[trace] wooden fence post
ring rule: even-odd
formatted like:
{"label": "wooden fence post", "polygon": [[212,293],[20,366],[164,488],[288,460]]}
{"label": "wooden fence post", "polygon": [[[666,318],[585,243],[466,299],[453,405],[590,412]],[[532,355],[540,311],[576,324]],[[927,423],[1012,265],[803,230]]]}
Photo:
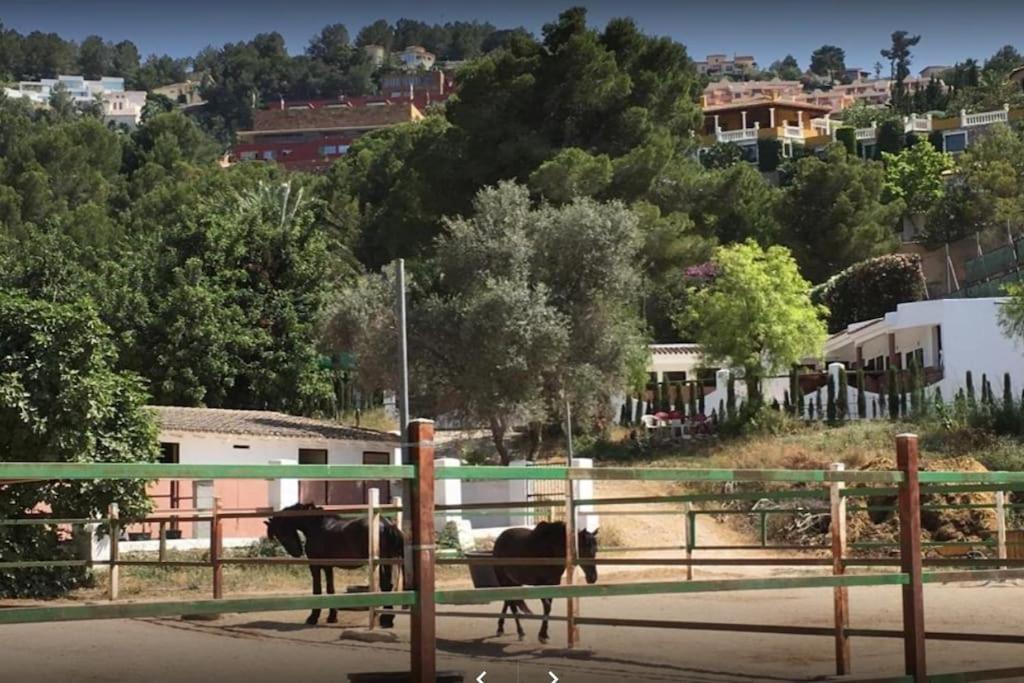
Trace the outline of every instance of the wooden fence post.
{"label": "wooden fence post", "polygon": [[166,521],[161,520],[159,524],[159,535],[158,558],[159,563],[166,562],[167,544],[166,532],[167,530]]}
{"label": "wooden fence post", "polygon": [[[1008,556],[1007,547],[1007,532],[1005,499],[1006,495],[1004,491],[997,491],[995,494],[997,522],[997,546],[998,558],[1001,560],[1006,560]],[[1005,566],[1000,569],[1006,569]]]}
{"label": "wooden fence post", "polygon": [[[576,520],[574,500],[574,489],[572,477],[566,477],[565,507],[565,525],[566,541],[565,564],[565,584],[571,586],[574,582],[576,559]],[[578,609],[578,600],[569,597],[566,604],[567,630],[567,648],[574,648],[577,643],[579,632],[576,620]]]}
{"label": "wooden fence post", "polygon": [[409,422],[407,433],[408,446],[411,462],[416,466],[416,478],[411,488],[412,532],[413,573],[411,586],[418,596],[412,608],[411,627],[411,647],[410,652],[413,683],[435,683],[436,678],[435,581],[434,573],[435,551],[434,520],[434,421],[420,419]]}
{"label": "wooden fence post", "polygon": [[[379,592],[380,588],[376,570],[379,553],[380,521],[378,509],[380,503],[379,488],[370,488],[368,492],[367,517],[368,533],[368,560],[367,564],[368,570],[368,590],[372,593]],[[372,630],[376,624],[376,609],[371,605],[368,609],[368,628]]]}
{"label": "wooden fence post", "polygon": [[920,501],[920,490],[918,472],[918,437],[912,434],[897,435],[897,466],[904,476],[904,480],[899,487],[899,518],[901,571],[906,574],[909,582],[902,586],[902,599],[904,638],[905,672],[916,683],[927,682],[923,594]]}
{"label": "wooden fence post", "polygon": [[119,588],[119,568],[118,564],[119,556],[119,546],[118,548],[120,530],[119,521],[119,508],[117,503],[111,503],[108,508],[109,526],[109,545],[110,549],[108,587],[108,600],[113,601],[118,600]]}
{"label": "wooden fence post", "polygon": [[[833,565],[833,575],[841,575],[845,573],[844,561],[847,548],[847,520],[846,499],[840,494],[846,482],[834,481],[830,485],[830,520],[831,546]],[[839,676],[851,674],[851,649],[847,630],[849,626],[849,592],[846,586],[838,586],[833,589],[834,606],[836,672]],[[845,467],[842,463],[833,463],[830,468],[832,472],[843,472]]]}
{"label": "wooden fence post", "polygon": [[[692,503],[686,502],[684,505],[684,528],[685,556],[688,561],[692,561],[693,551],[693,538],[691,525],[692,509]],[[688,581],[693,581],[693,567],[692,563],[688,563],[686,567],[686,577]]]}
{"label": "wooden fence post", "polygon": [[210,560],[212,568],[213,599],[219,599],[223,598],[223,569],[220,561],[222,552],[222,529],[220,516],[221,502],[219,497],[214,497],[210,526]]}

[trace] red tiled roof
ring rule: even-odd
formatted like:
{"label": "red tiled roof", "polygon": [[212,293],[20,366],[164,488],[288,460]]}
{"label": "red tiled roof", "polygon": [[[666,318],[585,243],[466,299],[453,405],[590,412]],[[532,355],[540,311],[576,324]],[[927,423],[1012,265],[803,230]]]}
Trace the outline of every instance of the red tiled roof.
{"label": "red tiled roof", "polygon": [[259,110],[254,113],[254,124],[252,130],[239,132],[239,136],[286,131],[306,131],[379,128],[413,121],[423,118],[422,114],[413,104],[404,103],[400,104],[383,104],[363,107],[333,106],[309,109]]}
{"label": "red tiled roof", "polygon": [[701,350],[698,344],[681,344],[653,344],[649,346],[652,355],[701,355]]}

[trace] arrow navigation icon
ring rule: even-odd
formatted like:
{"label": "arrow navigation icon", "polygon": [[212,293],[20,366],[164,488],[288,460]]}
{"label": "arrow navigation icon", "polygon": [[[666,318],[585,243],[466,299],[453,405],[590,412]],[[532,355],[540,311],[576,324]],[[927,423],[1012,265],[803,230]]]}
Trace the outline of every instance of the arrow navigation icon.
{"label": "arrow navigation icon", "polygon": [[549,671],[548,673],[551,679],[551,683],[558,683],[559,679],[553,672]]}
{"label": "arrow navigation icon", "polygon": [[477,678],[475,679],[477,683],[485,683],[485,678],[488,672],[484,671],[479,674]]}

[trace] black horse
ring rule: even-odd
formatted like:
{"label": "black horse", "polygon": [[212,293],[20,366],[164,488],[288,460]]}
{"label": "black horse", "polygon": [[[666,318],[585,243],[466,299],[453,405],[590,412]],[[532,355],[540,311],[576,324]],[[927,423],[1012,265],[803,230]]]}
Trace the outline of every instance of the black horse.
{"label": "black horse", "polygon": [[[564,522],[540,522],[534,529],[514,528],[506,530],[496,539],[492,553],[494,558],[541,558],[564,559],[566,554],[566,527]],[[559,585],[566,566],[550,564],[542,565],[494,566],[495,574],[499,587]],[[520,640],[526,635],[518,617],[519,610],[527,614],[532,613],[523,600],[504,601],[498,624],[497,635],[504,635],[504,615],[510,609],[516,622],[517,634]],[[594,559],[597,551],[597,530],[590,532],[584,529],[577,533],[577,548],[579,559]],[[538,639],[543,643],[548,642],[548,620],[552,605],[552,599],[546,597],[543,602],[544,616]],[[597,565],[585,563],[582,567],[587,583],[592,584],[598,580]]]}
{"label": "black horse", "polygon": [[[333,566],[356,567],[364,565],[369,555],[367,520],[363,518],[347,521],[327,515],[287,516],[275,514],[266,521],[268,539],[276,539],[292,557],[306,557],[312,560],[338,560],[336,565],[310,565],[313,595],[321,595],[321,570],[326,576],[326,590],[328,594],[335,594]],[[379,543],[380,558],[403,558],[404,537],[400,529],[381,516]],[[392,577],[394,565],[382,562],[379,567],[380,589],[388,593],[393,587]],[[299,503],[286,508],[281,512],[320,510],[316,505]],[[394,615],[380,615],[380,627],[389,628],[393,627]],[[305,623],[312,625],[318,622],[321,610],[314,608]],[[327,623],[337,623],[337,609],[331,607]]]}

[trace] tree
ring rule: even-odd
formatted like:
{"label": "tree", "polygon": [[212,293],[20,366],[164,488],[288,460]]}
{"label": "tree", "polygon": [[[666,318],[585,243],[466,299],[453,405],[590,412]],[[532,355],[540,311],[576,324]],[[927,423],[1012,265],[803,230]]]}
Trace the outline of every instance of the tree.
{"label": "tree", "polygon": [[892,97],[893,107],[898,111],[909,113],[908,109],[910,103],[907,93],[905,82],[910,73],[911,55],[910,49],[920,43],[921,35],[911,37],[906,31],[901,30],[891,33],[891,47],[881,50],[881,55],[889,61],[892,82]]}
{"label": "tree", "polygon": [[796,59],[791,54],[787,54],[783,59],[777,60],[770,65],[769,70],[771,72],[779,78],[785,80],[798,80],[802,77],[802,72]]}
{"label": "tree", "polygon": [[1016,68],[1024,64],[1024,57],[1013,45],[1004,45],[991,57],[984,62],[984,71],[995,72],[1005,77]]}
{"label": "tree", "polygon": [[942,198],[932,207],[923,239],[930,244],[940,244],[977,233],[983,237],[998,235],[998,241],[1004,241],[1007,222],[1019,224],[1024,221],[1024,135],[1005,126],[996,125],[972,139],[971,145],[957,160],[954,174]]}
{"label": "tree", "polygon": [[812,304],[809,297],[810,286],[800,273],[788,250],[779,246],[764,248],[749,242],[719,248],[714,259],[720,271],[711,283],[692,292],[688,309],[679,321],[696,329],[695,340],[700,343],[709,360],[727,362],[730,366],[743,369],[750,400],[760,402],[762,378],[783,370],[805,358],[819,356],[826,334],[822,308]]}
{"label": "tree", "polygon": [[112,74],[113,66],[114,48],[110,43],[106,43],[100,36],[91,35],[84,39],[79,47],[78,62],[82,75],[89,79],[98,79]]}
{"label": "tree", "polygon": [[612,181],[612,163],[607,155],[591,155],[577,148],[569,148],[563,150],[550,160],[542,164],[530,175],[529,184],[532,189],[545,198],[558,203],[566,203],[577,197],[592,197],[601,193]]}
{"label": "tree", "polygon": [[945,175],[953,169],[954,163],[951,155],[937,151],[929,141],[921,141],[916,144],[903,150],[898,154],[881,153],[885,168],[884,191],[890,199],[901,200],[910,214],[920,214],[928,211],[943,198],[947,181]]}
{"label": "tree", "polygon": [[[60,304],[32,299],[17,291],[0,291],[0,424],[0,462],[146,462],[155,460],[158,454],[153,418],[145,409],[146,395],[138,376],[114,371],[114,351],[107,329],[87,302]],[[125,518],[141,516],[150,506],[143,481],[100,480],[0,486],[0,518],[21,517],[45,505],[55,517],[70,518],[104,516],[109,503],[118,503]],[[54,597],[74,587],[85,575],[72,569],[49,568],[0,574],[0,595],[7,597]],[[0,555],[21,560],[46,560],[64,556],[58,545],[57,527],[18,527],[0,535]]]}
{"label": "tree", "polygon": [[823,45],[812,53],[810,60],[810,71],[819,76],[825,77],[834,82],[841,79],[846,69],[845,62],[845,52],[842,48],[831,45]]}
{"label": "tree", "polygon": [[216,186],[204,188],[209,194],[177,219],[165,217],[163,232],[128,264],[126,276],[138,279],[145,294],[144,318],[136,324],[123,355],[126,363],[150,380],[154,399],[159,404],[275,410],[304,414],[330,409],[332,390],[328,373],[319,367],[318,331],[331,279],[326,238],[313,224],[311,211],[301,192],[286,184],[273,187],[256,185],[240,192]]}
{"label": "tree", "polygon": [[342,68],[346,66],[351,58],[352,50],[347,29],[344,24],[338,23],[324,27],[318,35],[311,39],[306,52],[311,57],[334,67]]}
{"label": "tree", "polygon": [[114,74],[125,78],[127,87],[136,89],[138,73],[140,66],[140,54],[134,43],[125,39],[113,46],[112,67]]}
{"label": "tree", "polygon": [[893,230],[902,207],[897,203],[885,205],[882,201],[884,171],[880,164],[862,161],[849,155],[841,147],[831,146],[822,158],[808,157],[796,161],[794,174],[780,201],[778,216],[782,226],[783,242],[791,248],[805,276],[813,282],[820,282],[856,262],[891,251],[895,243]]}

